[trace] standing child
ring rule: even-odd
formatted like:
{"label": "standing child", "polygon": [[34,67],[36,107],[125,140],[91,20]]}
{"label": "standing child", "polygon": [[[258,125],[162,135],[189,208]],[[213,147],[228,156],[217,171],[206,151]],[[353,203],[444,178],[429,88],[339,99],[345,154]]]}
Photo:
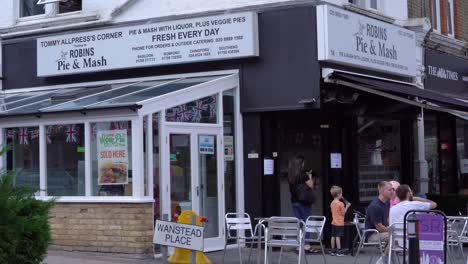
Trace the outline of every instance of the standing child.
{"label": "standing child", "polygon": [[332,196],[334,199],[330,205],[331,210],[332,214],[331,241],[331,255],[344,256],[343,252],[341,250],[341,238],[344,237],[344,217],[346,212],[351,205],[348,201],[345,207],[341,200],[342,198],[342,188],[336,185],[332,186],[330,191]]}

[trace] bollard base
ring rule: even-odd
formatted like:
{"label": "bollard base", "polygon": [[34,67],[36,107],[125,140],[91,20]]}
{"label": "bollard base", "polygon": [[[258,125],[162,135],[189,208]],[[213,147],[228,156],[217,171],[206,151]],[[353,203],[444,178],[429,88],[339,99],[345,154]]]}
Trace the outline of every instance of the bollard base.
{"label": "bollard base", "polygon": [[[176,248],[173,255],[172,256],[168,258],[168,263],[171,264],[192,264],[190,258],[191,254],[191,250],[186,249]],[[196,264],[213,264],[203,252],[197,251],[196,254]]]}

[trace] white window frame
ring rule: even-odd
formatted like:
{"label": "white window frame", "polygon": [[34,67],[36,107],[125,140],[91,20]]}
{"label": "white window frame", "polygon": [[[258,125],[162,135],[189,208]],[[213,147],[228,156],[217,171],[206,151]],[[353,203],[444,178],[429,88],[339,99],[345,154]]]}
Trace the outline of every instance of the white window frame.
{"label": "white window frame", "polygon": [[[455,21],[454,14],[455,16],[454,4],[454,0],[447,0],[447,4],[451,5],[450,6],[450,13],[447,13],[447,35],[451,37],[455,37]],[[449,32],[449,23],[451,26],[451,32]],[[450,20],[449,18],[450,16]]]}
{"label": "white window frame", "polygon": [[381,11],[381,6],[382,6],[380,2],[380,0],[375,0],[376,4],[376,8],[373,8],[371,4],[371,2],[374,0],[365,0],[365,8],[371,10],[377,11]]}
{"label": "white window frame", "polygon": [[[47,18],[60,16],[65,15],[69,15],[78,14],[82,12],[82,10],[80,10],[72,12],[63,13],[59,13],[59,3],[63,1],[61,0],[55,0],[55,1],[42,4],[40,5],[43,5],[45,9],[45,13],[43,14],[29,16],[25,16],[23,17],[21,13],[22,11],[22,0],[14,0],[17,1],[17,7],[18,21],[21,22],[44,19]],[[37,0],[33,0],[35,1],[37,5]]]}
{"label": "white window frame", "polygon": [[[61,124],[84,124],[85,138],[85,150],[91,150],[90,132],[92,123],[116,121],[132,121],[132,165],[133,175],[132,196],[92,196],[92,164],[90,151],[85,151],[85,196],[63,196],[58,198],[57,202],[64,203],[94,203],[98,202],[111,203],[138,203],[153,202],[152,173],[152,153],[147,153],[148,190],[146,196],[144,189],[144,177],[143,168],[144,164],[143,141],[143,118],[147,117],[148,125],[152,124],[151,115],[160,112],[160,136],[164,131],[166,125],[194,126],[203,127],[222,127],[222,110],[218,116],[218,122],[214,124],[173,123],[169,125],[165,121],[165,109],[214,94],[222,96],[223,91],[236,89],[235,119],[238,125],[235,134],[237,151],[235,152],[238,203],[237,210],[243,213],[244,207],[242,144],[242,128],[239,99],[239,83],[238,70],[222,71],[199,73],[125,79],[121,80],[103,81],[35,88],[31,90],[46,90],[56,88],[66,88],[90,86],[100,83],[120,83],[207,76],[222,75],[231,75],[215,81],[208,82],[203,85],[197,85],[149,100],[138,112],[129,109],[115,110],[102,110],[98,112],[89,112],[84,115],[80,113],[69,113],[44,115],[40,119],[34,116],[6,117],[0,121],[0,146],[4,143],[4,128],[38,126],[40,131],[39,143],[40,165],[40,189],[46,190],[47,180],[46,126]],[[40,191],[35,198],[42,200],[49,200],[54,197],[46,196],[46,192]],[[6,168],[6,158],[0,155],[0,167]],[[29,89],[14,89],[6,92],[9,93],[28,90]],[[148,129],[147,139],[152,138],[152,129]],[[218,101],[218,106],[222,106],[221,97]],[[150,144],[152,140],[148,140],[146,144]]]}
{"label": "white window frame", "polygon": [[[432,14],[431,12],[432,24],[434,21],[434,19],[437,19],[436,23],[432,25],[433,30],[438,33],[441,33],[441,21],[440,4],[440,0],[431,0],[430,5],[431,3]],[[435,6],[434,4],[435,2]],[[435,14],[435,18],[434,16]]]}

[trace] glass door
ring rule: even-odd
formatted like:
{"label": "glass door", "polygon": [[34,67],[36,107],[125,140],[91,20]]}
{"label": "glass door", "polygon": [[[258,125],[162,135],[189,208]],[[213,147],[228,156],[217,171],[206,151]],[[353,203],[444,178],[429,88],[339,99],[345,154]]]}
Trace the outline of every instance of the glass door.
{"label": "glass door", "polygon": [[223,220],[224,216],[224,193],[223,186],[224,184],[221,141],[222,135],[222,128],[176,127],[168,127],[167,138],[168,148],[167,159],[169,170],[169,197],[170,205],[166,204],[166,208],[170,208],[170,215],[181,214],[184,210],[193,210],[199,215],[208,217],[208,221],[205,225],[205,251],[209,251],[222,249],[224,245],[224,224]]}

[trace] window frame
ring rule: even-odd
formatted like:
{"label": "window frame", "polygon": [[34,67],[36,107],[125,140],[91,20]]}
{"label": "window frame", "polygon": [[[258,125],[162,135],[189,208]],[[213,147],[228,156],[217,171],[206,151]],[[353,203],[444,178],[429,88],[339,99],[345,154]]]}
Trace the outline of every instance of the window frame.
{"label": "window frame", "polygon": [[[17,2],[18,4],[17,13],[19,22],[23,22],[48,18],[51,18],[63,16],[67,16],[81,13],[83,9],[83,4],[81,5],[81,9],[79,10],[74,11],[70,12],[60,13],[60,10],[59,5],[61,1],[57,1],[43,4],[40,4],[44,6],[45,12],[44,14],[33,15],[29,16],[22,16],[22,11],[23,1],[25,0],[21,0]],[[34,1],[37,6],[37,0],[34,0]],[[55,12],[54,14],[53,10],[57,10],[56,14]]]}
{"label": "window frame", "polygon": [[[431,14],[432,22],[431,20],[433,31],[434,31],[438,33],[441,33],[441,19],[440,0],[431,0],[430,5],[431,3]],[[434,21],[436,18],[436,23],[434,23]]]}
{"label": "window frame", "polygon": [[[447,6],[447,17],[446,15],[447,21],[447,36],[454,37],[455,37],[455,20],[454,15],[455,17],[454,2],[456,1],[452,0],[446,0]],[[451,33],[449,30],[449,23],[451,27]],[[450,5],[450,10],[448,10],[448,5]]]}

